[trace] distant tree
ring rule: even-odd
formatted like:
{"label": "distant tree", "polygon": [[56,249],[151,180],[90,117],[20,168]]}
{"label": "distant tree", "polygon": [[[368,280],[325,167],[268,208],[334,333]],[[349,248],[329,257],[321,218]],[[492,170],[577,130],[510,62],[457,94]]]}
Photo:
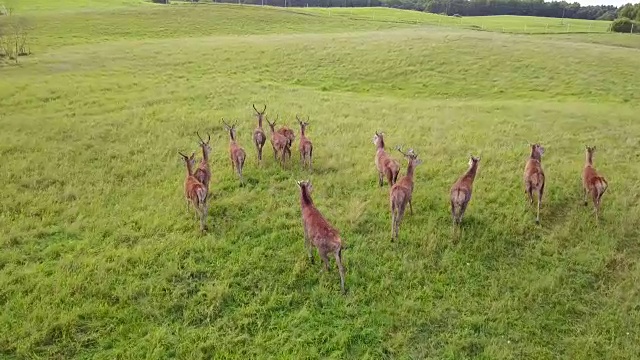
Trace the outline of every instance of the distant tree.
{"label": "distant tree", "polygon": [[639,23],[627,18],[619,18],[614,20],[610,29],[615,32],[626,33],[631,33],[632,31],[640,33],[640,23]]}
{"label": "distant tree", "polygon": [[31,53],[29,46],[29,36],[33,27],[26,17],[15,16],[13,9],[6,9],[6,15],[0,16],[0,56],[5,57],[18,63],[20,56],[30,55]]}

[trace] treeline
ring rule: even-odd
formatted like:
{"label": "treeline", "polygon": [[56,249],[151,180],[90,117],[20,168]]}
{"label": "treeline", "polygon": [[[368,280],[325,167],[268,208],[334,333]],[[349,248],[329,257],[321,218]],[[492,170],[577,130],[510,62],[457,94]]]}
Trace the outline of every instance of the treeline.
{"label": "treeline", "polygon": [[640,21],[640,3],[638,3],[634,5],[629,3],[623,6],[618,10],[617,17],[620,18],[627,18],[633,20]]}
{"label": "treeline", "polygon": [[[198,0],[202,2],[212,2],[235,3],[277,6],[300,7],[387,7],[423,11],[439,14],[467,16],[510,15],[568,18],[598,20],[613,20],[620,17],[640,20],[640,3],[634,5],[628,4],[618,8],[612,5],[581,6],[578,2],[570,3],[563,1],[556,1],[546,2],[542,0]],[[158,2],[163,2],[166,0],[152,0]]]}

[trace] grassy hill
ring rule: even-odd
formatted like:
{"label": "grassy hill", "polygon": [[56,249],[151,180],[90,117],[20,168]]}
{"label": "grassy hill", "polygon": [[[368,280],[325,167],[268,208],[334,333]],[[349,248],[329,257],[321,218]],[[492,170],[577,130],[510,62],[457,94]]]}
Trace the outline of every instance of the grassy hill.
{"label": "grassy hill", "polygon": [[[640,65],[639,37],[608,34],[519,35],[409,22],[305,14],[316,10],[220,5],[124,6],[117,2],[24,11],[35,24],[32,55],[18,65],[0,64],[0,149],[2,168],[0,178],[0,358],[301,358],[521,358],[629,359],[640,351],[636,336],[640,330],[638,246],[640,125],[637,121],[639,95],[634,77]],[[375,131],[385,131],[389,147],[399,144],[414,148],[425,162],[417,168],[412,214],[404,218],[398,243],[391,243],[388,187],[378,188],[371,140]],[[315,163],[313,174],[299,169],[296,152],[291,167],[279,169],[267,144],[264,167],[258,167],[250,138],[254,126],[251,104],[267,104],[269,117],[279,115],[281,123],[295,126],[295,113],[310,117]],[[348,249],[344,251],[348,294],[341,296],[335,264],[329,274],[309,263],[303,246],[297,179],[312,179],[316,205],[340,231]],[[186,212],[182,192],[184,168],[177,152],[196,151],[196,130],[212,134],[212,179],[208,234],[200,235],[192,215]],[[525,203],[521,177],[530,142],[541,142],[547,149],[543,162],[548,180],[540,227],[534,224],[534,212]],[[452,241],[448,188],[466,169],[469,152],[482,157],[461,240]],[[609,180],[599,225],[595,223],[591,205],[583,207],[580,180],[585,144],[597,145],[596,166]],[[229,165],[221,118],[238,120],[238,136],[247,151],[246,186],[241,188]],[[22,2],[23,9],[42,9],[40,0]]]}

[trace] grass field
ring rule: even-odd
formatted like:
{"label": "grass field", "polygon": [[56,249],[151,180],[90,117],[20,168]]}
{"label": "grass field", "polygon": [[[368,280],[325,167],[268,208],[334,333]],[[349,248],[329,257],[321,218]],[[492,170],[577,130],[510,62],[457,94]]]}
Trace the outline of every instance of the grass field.
{"label": "grass field", "polygon": [[[119,1],[55,8],[40,0],[28,0],[21,6],[37,27],[33,34],[33,54],[16,65],[0,64],[0,309],[0,358],[341,358],[630,359],[640,354],[639,229],[639,173],[640,133],[637,78],[640,37],[608,34],[516,35],[451,27],[310,15],[288,10],[224,5],[156,6]],[[296,113],[310,116],[309,135],[314,142],[315,170],[310,174],[295,166],[279,169],[267,144],[264,168],[258,168],[250,139],[255,123],[250,104],[268,104],[267,112],[293,127]],[[377,187],[372,139],[375,130],[386,132],[389,147],[399,144],[414,148],[425,162],[417,170],[412,214],[404,219],[398,243],[391,243],[388,189]],[[335,264],[329,274],[309,263],[303,246],[298,189],[294,181],[312,179],[316,205],[343,234],[348,295],[341,296]],[[186,213],[182,193],[184,168],[177,152],[196,151],[196,131],[211,132],[213,145],[209,233],[201,237],[192,214]],[[447,194],[452,183],[465,171],[469,152],[482,157],[461,241],[452,242]],[[543,163],[548,180],[540,227],[534,224],[534,212],[526,206],[521,179],[529,143],[538,141],[547,148]],[[610,181],[598,227],[590,207],[582,206],[580,179],[585,144],[597,145],[596,166]],[[238,135],[249,156],[245,170],[248,185],[241,188],[231,172],[221,117],[238,120]]]}
{"label": "grass field", "polygon": [[463,17],[459,18],[423,12],[381,8],[305,8],[292,10],[329,17],[337,17],[372,21],[393,22],[463,28],[468,29],[514,33],[604,33],[609,31],[610,21],[599,21],[575,19],[566,19],[519,16],[493,16]]}

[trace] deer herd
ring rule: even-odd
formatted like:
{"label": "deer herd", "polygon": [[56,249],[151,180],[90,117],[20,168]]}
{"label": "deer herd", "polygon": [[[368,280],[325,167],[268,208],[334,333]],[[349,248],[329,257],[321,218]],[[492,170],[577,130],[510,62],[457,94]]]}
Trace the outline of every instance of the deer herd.
{"label": "deer herd", "polygon": [[[384,137],[384,133],[376,131],[373,140],[376,150],[374,161],[378,176],[379,187],[384,187],[385,179],[390,187],[389,198],[391,217],[391,242],[398,240],[399,229],[408,204],[410,214],[413,214],[412,201],[415,168],[423,162],[412,148],[404,152],[400,146],[394,147],[407,161],[406,175],[399,178],[400,162],[387,153]],[[324,264],[325,270],[329,270],[329,253],[334,256],[339,270],[341,289],[345,293],[345,277],[342,259],[343,244],[338,231],[325,218],[315,206],[311,196],[312,186],[310,180],[296,181],[299,188],[304,240],[310,261],[314,264],[313,247],[317,248],[318,253]],[[205,232],[211,174],[209,163],[211,151],[209,133],[206,142],[196,131],[203,156],[195,169],[195,151],[189,156],[179,152],[185,163],[186,173],[184,184],[184,194],[188,209],[193,206],[201,231]],[[291,148],[296,138],[294,130],[285,126],[276,129],[277,117],[271,122],[266,115],[266,104],[261,112],[253,105],[258,124],[253,133],[252,139],[256,148],[258,164],[262,165],[263,149],[267,139],[263,126],[264,121],[268,123],[274,158],[283,168],[287,161],[291,159]],[[461,226],[463,216],[471,200],[473,185],[481,158],[470,155],[467,170],[455,181],[450,191],[450,203],[453,232]],[[538,143],[530,145],[530,154],[524,166],[524,190],[529,202],[532,206],[536,196],[536,223],[540,224],[540,211],[545,185],[545,176],[542,165],[542,159],[545,149]],[[584,196],[584,205],[588,205],[588,195],[592,198],[596,221],[598,221],[601,199],[608,187],[606,179],[597,172],[593,165],[593,157],[596,147],[586,146],[582,180]],[[244,185],[243,169],[246,158],[246,152],[237,141],[236,130],[237,123],[230,125],[222,118],[222,123],[230,138],[229,151],[232,171],[237,174],[241,186]],[[300,128],[299,143],[300,163],[303,168],[312,169],[313,145],[306,132],[309,123],[296,116]]]}

